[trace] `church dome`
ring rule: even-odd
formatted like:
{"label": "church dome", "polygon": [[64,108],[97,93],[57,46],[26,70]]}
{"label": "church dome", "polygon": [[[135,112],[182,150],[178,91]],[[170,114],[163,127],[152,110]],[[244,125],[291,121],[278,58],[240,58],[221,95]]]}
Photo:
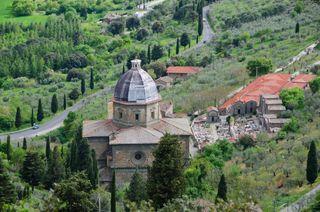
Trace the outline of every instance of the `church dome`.
{"label": "church dome", "polygon": [[158,93],[156,85],[154,81],[150,75],[140,67],[141,61],[136,59],[131,61],[133,67],[129,71],[122,75],[115,88],[114,97],[115,101],[122,101],[132,103],[147,103],[155,101],[160,100],[160,97]]}

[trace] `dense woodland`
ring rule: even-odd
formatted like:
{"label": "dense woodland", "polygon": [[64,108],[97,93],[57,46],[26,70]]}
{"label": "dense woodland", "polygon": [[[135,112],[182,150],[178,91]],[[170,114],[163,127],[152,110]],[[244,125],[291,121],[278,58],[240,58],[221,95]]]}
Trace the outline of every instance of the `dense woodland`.
{"label": "dense woodland", "polygon": [[[166,67],[172,65],[188,65],[205,67],[201,73],[173,86],[172,90],[161,91],[163,98],[173,100],[176,112],[192,113],[221,102],[230,91],[251,81],[258,75],[266,74],[284,65],[304,48],[319,39],[319,2],[308,0],[269,1],[223,0],[218,2],[212,1],[174,0],[158,5],[142,19],[135,18],[136,5],[146,2],[138,0],[90,0],[80,1],[4,0],[10,7],[9,19],[1,14],[7,11],[0,9],[0,132],[23,129],[37,123],[44,123],[55,115],[101,89],[112,87],[122,74],[130,68],[130,60],[136,57],[142,59],[143,67],[154,79],[164,75]],[[261,208],[265,211],[273,211],[293,202],[318,184],[318,176],[320,109],[320,78],[318,77],[310,83],[310,91],[304,92],[299,89],[284,90],[280,95],[288,111],[281,116],[292,119],[277,135],[272,136],[262,133],[256,139],[246,135],[234,143],[224,140],[208,146],[185,165],[176,137],[169,135],[164,136],[154,153],[155,159],[146,179],[136,173],[128,184],[121,187],[115,186],[117,180],[114,176],[108,188],[99,184],[97,163],[94,151],[90,149],[87,140],[81,137],[83,119],[102,119],[107,116],[104,110],[96,111],[112,94],[97,98],[75,113],[70,113],[63,126],[45,136],[13,142],[9,137],[0,143],[0,208],[4,211],[94,211],[102,210],[107,211],[174,211],[189,210],[248,211]],[[298,70],[309,71],[307,66],[319,60],[320,49],[319,44],[314,52],[284,70],[288,74]],[[207,19],[217,35],[215,40],[194,51],[187,51],[202,39],[203,19]],[[123,15],[120,19],[107,24],[99,22],[104,16],[115,13]],[[211,4],[208,17],[201,13],[202,7]],[[315,210],[320,207],[318,197],[309,209]]]}

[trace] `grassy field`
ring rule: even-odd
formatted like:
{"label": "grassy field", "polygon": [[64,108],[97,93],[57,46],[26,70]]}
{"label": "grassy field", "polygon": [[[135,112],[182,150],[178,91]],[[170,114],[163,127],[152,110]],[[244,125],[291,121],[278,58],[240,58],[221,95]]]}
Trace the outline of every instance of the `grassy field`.
{"label": "grassy field", "polygon": [[0,7],[0,22],[14,22],[25,23],[27,24],[33,22],[44,22],[47,20],[47,16],[46,16],[43,14],[42,14],[35,12],[34,13],[32,16],[16,17],[12,14],[12,4],[13,0],[1,0]]}

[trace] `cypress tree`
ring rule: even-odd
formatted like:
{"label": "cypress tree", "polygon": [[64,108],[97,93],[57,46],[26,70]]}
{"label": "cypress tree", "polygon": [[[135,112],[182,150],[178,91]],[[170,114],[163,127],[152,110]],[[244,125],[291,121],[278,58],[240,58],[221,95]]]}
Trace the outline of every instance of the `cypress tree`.
{"label": "cypress tree", "polygon": [[70,168],[71,172],[75,172],[77,169],[77,160],[78,162],[77,157],[78,155],[77,150],[78,150],[77,146],[77,142],[75,140],[71,143],[70,154],[70,160],[69,165],[70,163]]}
{"label": "cypress tree", "polygon": [[295,31],[295,32],[297,35],[300,31],[300,25],[298,21],[296,24]]}
{"label": "cypress tree", "polygon": [[180,50],[180,42],[179,38],[177,38],[176,47],[176,55],[178,55]]}
{"label": "cypress tree", "polygon": [[196,44],[198,44],[199,40],[199,36],[197,34],[196,40]]}
{"label": "cypress tree", "polygon": [[16,199],[16,194],[14,186],[10,180],[10,178],[3,164],[2,158],[0,156],[0,210],[4,204],[9,203],[14,203],[14,202]]}
{"label": "cypress tree", "polygon": [[39,98],[38,103],[38,108],[37,119],[39,122],[43,120],[44,116],[43,111],[41,98],[40,100]]}
{"label": "cypress tree", "polygon": [[22,123],[22,120],[20,107],[18,107],[16,111],[15,122],[15,127],[17,128],[21,127]]}
{"label": "cypress tree", "polygon": [[201,11],[198,15],[198,35],[201,36],[203,32],[203,22],[202,18],[203,20],[202,10],[201,8]]}
{"label": "cypress tree", "polygon": [[93,173],[93,177],[92,184],[94,188],[97,187],[99,181],[98,178],[99,173],[98,168],[97,160],[96,157],[96,153],[94,149],[92,149],[91,152],[92,161]]}
{"label": "cypress tree", "polygon": [[94,89],[94,78],[93,69],[91,69],[90,74],[90,88],[91,90]]}
{"label": "cypress tree", "polygon": [[10,160],[11,160],[12,153],[11,140],[10,135],[8,135],[7,138],[6,151],[7,159]]}
{"label": "cypress tree", "polygon": [[51,158],[48,163],[47,178],[47,188],[52,188],[52,185],[59,182],[64,178],[65,174],[63,163],[57,146],[55,146],[52,153]]}
{"label": "cypress tree", "polygon": [[21,177],[28,183],[32,186],[32,191],[34,191],[34,187],[38,185],[41,181],[44,171],[44,165],[39,154],[37,152],[29,151],[28,151],[25,157],[25,158],[21,172]]}
{"label": "cypress tree", "polygon": [[126,73],[125,72],[125,65],[123,63],[122,74]]}
{"label": "cypress tree", "polygon": [[218,187],[218,192],[216,197],[216,201],[217,203],[218,199],[220,199],[224,201],[227,201],[227,185],[226,183],[224,174],[222,174]]}
{"label": "cypress tree", "polygon": [[169,45],[168,52],[168,56],[170,59],[171,55],[171,49]]}
{"label": "cypress tree", "polygon": [[51,154],[50,141],[51,140],[50,136],[46,138],[46,151],[45,149],[46,157],[46,158],[48,162],[51,158]]}
{"label": "cypress tree", "polygon": [[25,150],[27,150],[27,141],[25,137],[23,140],[23,144],[22,148]]}
{"label": "cypress tree", "polygon": [[67,98],[65,93],[64,95],[63,102],[63,107],[65,111],[67,107]]}
{"label": "cypress tree", "polygon": [[52,97],[51,104],[51,111],[52,113],[56,113],[58,110],[58,101],[57,96],[55,93]]}
{"label": "cypress tree", "polygon": [[146,186],[144,181],[140,174],[137,172],[135,172],[131,178],[129,188],[126,193],[127,199],[138,204],[139,205],[142,200],[146,200],[147,198]]}
{"label": "cypress tree", "polygon": [[116,182],[115,173],[113,170],[112,178],[111,187],[110,185],[111,201],[111,212],[116,212]]}
{"label": "cypress tree", "polygon": [[148,48],[147,54],[148,64],[151,62],[151,46],[149,43]]}
{"label": "cypress tree", "polygon": [[147,188],[147,192],[149,197],[153,202],[155,208],[157,209],[163,206],[167,202],[172,199],[178,198],[183,194],[185,186],[185,179],[183,173],[183,165],[184,163],[183,154],[179,140],[177,136],[173,136],[166,133],[161,139],[159,144],[157,148],[154,152],[154,160],[151,167],[148,172]]}
{"label": "cypress tree", "polygon": [[308,154],[307,162],[306,175],[307,181],[311,184],[313,184],[317,178],[318,176],[318,172],[317,155],[315,143],[313,140],[310,145],[309,151]]}
{"label": "cypress tree", "polygon": [[32,108],[30,120],[31,126],[33,126],[35,122],[34,113],[34,112],[33,108]]}
{"label": "cypress tree", "polygon": [[81,92],[83,96],[86,90],[85,79],[83,79],[85,78],[81,79]]}

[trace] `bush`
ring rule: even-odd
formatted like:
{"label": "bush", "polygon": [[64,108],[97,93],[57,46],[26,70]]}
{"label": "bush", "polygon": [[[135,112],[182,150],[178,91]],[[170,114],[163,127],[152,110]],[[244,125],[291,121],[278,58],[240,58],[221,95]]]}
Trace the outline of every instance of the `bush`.
{"label": "bush", "polygon": [[152,29],[153,33],[162,33],[164,31],[164,27],[162,23],[158,21],[157,20],[154,24],[153,22]]}
{"label": "bush", "polygon": [[81,52],[77,52],[75,53],[70,55],[63,63],[63,68],[69,68],[67,69],[76,68],[83,68],[87,66],[88,64],[88,60],[86,56]]}
{"label": "bush", "polygon": [[79,71],[81,70],[75,69],[71,69],[68,73],[66,78],[66,82],[67,81],[69,82],[75,80],[73,79],[77,79],[79,80],[84,78],[84,74]]}
{"label": "bush", "polygon": [[283,126],[282,131],[288,133],[288,132],[292,132],[294,133],[298,131],[299,129],[299,124],[297,119],[296,118],[292,118],[290,121],[290,122],[287,123]]}
{"label": "bush", "polygon": [[35,9],[35,6],[33,1],[31,0],[14,0],[12,4],[12,6],[13,12],[15,16],[30,16]]}

